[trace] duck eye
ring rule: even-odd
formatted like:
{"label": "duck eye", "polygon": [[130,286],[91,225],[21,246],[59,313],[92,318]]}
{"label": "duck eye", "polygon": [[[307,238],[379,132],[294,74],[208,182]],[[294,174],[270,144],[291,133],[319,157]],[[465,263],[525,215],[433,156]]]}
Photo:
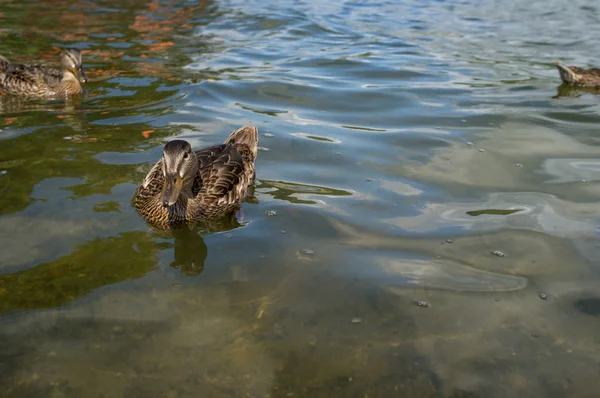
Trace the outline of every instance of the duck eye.
{"label": "duck eye", "polygon": [[189,156],[190,155],[186,152],[183,157],[185,159],[187,159]]}

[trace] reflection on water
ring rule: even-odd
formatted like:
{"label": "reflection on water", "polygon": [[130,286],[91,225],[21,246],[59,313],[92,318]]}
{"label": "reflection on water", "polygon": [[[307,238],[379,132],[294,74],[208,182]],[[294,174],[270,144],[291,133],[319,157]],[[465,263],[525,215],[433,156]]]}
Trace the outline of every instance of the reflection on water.
{"label": "reflection on water", "polygon": [[[198,397],[324,397],[592,397],[600,390],[598,231],[600,113],[597,92],[562,86],[553,60],[589,67],[599,50],[596,5],[589,0],[568,4],[560,0],[524,2],[491,0],[454,2],[195,1],[10,1],[3,2],[0,53],[10,59],[54,64],[62,47],[82,48],[89,80],[86,96],[68,101],[26,101],[11,97],[0,98],[0,393],[7,397]],[[263,151],[258,159],[255,193],[230,217],[171,231],[158,231],[143,222],[130,204],[136,188],[169,139],[184,138],[197,148],[222,141],[235,126],[257,124]]]}
{"label": "reflection on water", "polygon": [[578,97],[585,93],[594,94],[600,94],[600,90],[595,88],[585,87],[575,87],[564,83],[558,87],[556,95],[552,97],[557,99],[561,97]]}
{"label": "reflection on water", "polygon": [[[0,99],[0,113],[4,114],[32,112],[36,111],[41,112],[60,113],[61,119],[68,119],[63,121],[67,123],[78,120],[72,116],[76,114],[81,105],[81,96],[74,96],[69,98],[57,100],[28,99],[15,96],[2,96]],[[4,120],[7,127],[19,118],[15,118],[11,123],[12,119]]]}
{"label": "reflection on water", "polygon": [[347,191],[324,187],[280,181],[260,180],[256,187],[260,192],[268,194],[278,200],[282,200],[297,204],[316,204],[317,202],[308,198],[312,197],[327,196],[349,196],[353,194]]}
{"label": "reflection on water", "polygon": [[174,241],[174,259],[170,266],[180,270],[183,275],[198,275],[202,273],[208,250],[201,235],[193,231],[186,228],[184,228],[175,232]]}
{"label": "reflection on water", "polygon": [[222,233],[244,226],[247,222],[240,222],[236,216],[237,212],[224,215],[215,219],[211,219],[185,226],[181,226],[177,228],[161,229],[157,229],[151,226],[154,230],[156,235],[168,242],[173,241],[173,260],[170,264],[170,267],[179,269],[182,275],[198,275],[202,273],[208,253],[208,248],[203,239],[202,235]]}
{"label": "reflection on water", "polygon": [[148,234],[137,232],[130,232],[117,237],[96,239],[78,247],[70,254],[50,262],[41,264],[23,271],[9,274],[0,275],[0,313],[26,309],[49,308],[60,306],[87,294],[100,287],[143,276],[155,267],[157,251],[161,248],[165,249],[165,244],[157,245],[150,240]]}

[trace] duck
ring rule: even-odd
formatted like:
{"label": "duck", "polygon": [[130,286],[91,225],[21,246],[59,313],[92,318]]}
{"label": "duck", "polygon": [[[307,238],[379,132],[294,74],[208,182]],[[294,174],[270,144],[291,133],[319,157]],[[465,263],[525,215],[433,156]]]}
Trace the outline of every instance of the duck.
{"label": "duck", "polygon": [[194,151],[189,142],[179,139],[170,141],[164,146],[162,157],[154,164],[137,189],[133,201],[137,212],[152,226],[158,229],[173,228],[190,223],[206,221],[232,212],[240,207],[244,201],[255,178],[255,162],[258,150],[258,129],[253,126],[245,126],[235,131],[221,144]]}
{"label": "duck", "polygon": [[87,83],[88,79],[83,68],[82,57],[80,50],[73,48],[69,48],[60,53],[60,61],[61,69],[53,69],[40,65],[12,63],[5,57],[0,55],[0,92],[4,95],[12,95],[43,98],[79,94],[83,92],[82,83]]}
{"label": "duck", "polygon": [[600,88],[600,69],[594,68],[586,69],[574,66],[566,66],[555,60],[555,65],[559,71],[562,81],[567,84],[580,87],[585,87]]}

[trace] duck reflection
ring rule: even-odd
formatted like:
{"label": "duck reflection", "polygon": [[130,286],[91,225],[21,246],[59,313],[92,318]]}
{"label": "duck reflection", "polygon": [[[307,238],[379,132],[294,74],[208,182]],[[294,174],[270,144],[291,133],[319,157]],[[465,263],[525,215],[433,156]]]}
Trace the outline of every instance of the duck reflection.
{"label": "duck reflection", "polygon": [[63,112],[68,115],[73,113],[81,107],[81,97],[69,97],[62,99],[34,99],[17,96],[0,96],[0,113],[5,114],[36,111],[47,112]]}
{"label": "duck reflection", "polygon": [[185,276],[193,276],[201,274],[203,272],[206,259],[208,255],[208,248],[204,241],[203,236],[212,234],[226,232],[238,228],[247,224],[242,221],[244,215],[239,208],[237,210],[221,217],[192,224],[180,224],[167,228],[157,225],[147,224],[152,227],[156,235],[163,238],[173,239],[174,260],[170,263],[170,267],[180,270],[181,274]]}
{"label": "duck reflection", "polygon": [[588,87],[577,87],[564,83],[557,87],[557,94],[551,98],[555,98],[554,99],[562,97],[578,97],[582,95],[582,93],[587,93],[596,95],[600,94],[600,88]]}
{"label": "duck reflection", "polygon": [[208,249],[201,234],[187,228],[182,228],[174,232],[174,261],[170,263],[170,267],[178,269],[184,276],[198,275],[202,273],[204,269],[204,264],[208,253]]}
{"label": "duck reflection", "polygon": [[201,274],[204,270],[204,266],[208,253],[208,248],[203,239],[202,235],[228,231],[244,225],[238,221],[235,213],[230,216],[218,220],[214,220],[190,227],[182,227],[171,231],[174,242],[174,259],[170,266],[179,270],[185,276],[192,276]]}

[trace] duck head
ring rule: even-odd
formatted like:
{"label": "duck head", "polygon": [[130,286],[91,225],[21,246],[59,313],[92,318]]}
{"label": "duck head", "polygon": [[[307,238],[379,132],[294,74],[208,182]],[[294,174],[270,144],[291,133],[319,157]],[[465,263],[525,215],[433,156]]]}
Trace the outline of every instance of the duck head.
{"label": "duck head", "polygon": [[83,68],[81,52],[77,49],[73,48],[69,48],[61,53],[61,65],[64,71],[66,71],[72,74],[82,83],[87,83],[88,80]]}
{"label": "duck head", "polygon": [[164,183],[160,201],[164,207],[169,207],[174,205],[182,194],[191,199],[192,195],[192,186],[198,171],[198,161],[195,153],[188,142],[183,140],[173,140],[166,144],[163,151],[162,164],[162,170],[164,179]]}

